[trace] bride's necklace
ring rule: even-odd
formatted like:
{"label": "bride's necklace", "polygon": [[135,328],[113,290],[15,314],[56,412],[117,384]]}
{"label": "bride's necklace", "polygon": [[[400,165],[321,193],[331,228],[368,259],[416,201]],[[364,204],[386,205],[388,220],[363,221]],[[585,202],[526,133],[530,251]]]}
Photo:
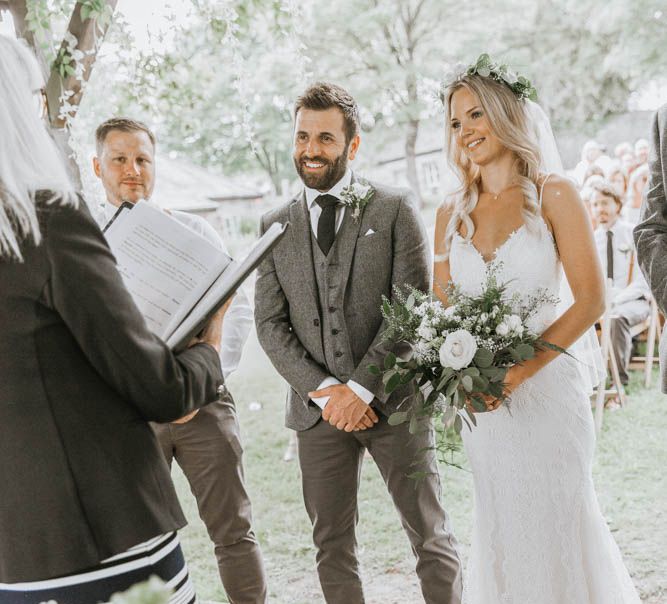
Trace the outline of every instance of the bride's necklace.
{"label": "bride's necklace", "polygon": [[513,183],[502,189],[496,193],[489,192],[485,192],[491,196],[494,202],[496,201],[507,191],[520,185]]}

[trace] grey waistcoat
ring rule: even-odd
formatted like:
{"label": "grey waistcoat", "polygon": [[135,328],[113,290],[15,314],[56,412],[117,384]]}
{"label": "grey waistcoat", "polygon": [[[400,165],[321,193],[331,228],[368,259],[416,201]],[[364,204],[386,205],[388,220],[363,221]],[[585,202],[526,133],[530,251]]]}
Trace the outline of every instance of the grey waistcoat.
{"label": "grey waistcoat", "polygon": [[345,276],[340,271],[338,236],[334,242],[326,257],[321,250],[311,228],[311,246],[320,311],[320,327],[322,335],[322,342],[326,365],[331,375],[343,382],[347,382],[355,368],[347,329],[343,313],[344,309],[342,295]]}

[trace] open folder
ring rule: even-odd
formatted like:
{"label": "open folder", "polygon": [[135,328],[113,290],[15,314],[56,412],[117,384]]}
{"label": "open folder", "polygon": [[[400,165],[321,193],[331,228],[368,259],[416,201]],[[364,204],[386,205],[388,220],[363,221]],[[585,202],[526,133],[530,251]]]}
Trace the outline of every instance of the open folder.
{"label": "open folder", "polygon": [[281,238],[288,224],[273,223],[241,262],[235,261],[203,237],[150,203],[140,200],[136,205],[124,204],[105,228],[105,235],[127,288],[145,319],[150,330],[165,341],[171,349],[178,351],[186,347],[189,341],[202,330],[215,312],[231,297]]}

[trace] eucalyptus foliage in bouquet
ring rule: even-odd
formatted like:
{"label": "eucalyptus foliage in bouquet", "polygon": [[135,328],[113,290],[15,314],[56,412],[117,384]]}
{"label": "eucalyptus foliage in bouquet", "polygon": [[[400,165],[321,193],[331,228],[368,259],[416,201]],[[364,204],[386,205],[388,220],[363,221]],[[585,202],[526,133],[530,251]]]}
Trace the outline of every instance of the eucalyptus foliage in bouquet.
{"label": "eucalyptus foliage in bouquet", "polygon": [[[414,392],[388,420],[394,426],[409,420],[411,432],[416,431],[419,420],[425,417],[440,417],[445,427],[453,426],[459,434],[465,422],[469,428],[476,424],[474,411],[487,411],[485,396],[508,405],[510,396],[503,383],[509,368],[533,357],[538,350],[549,349],[565,352],[529,330],[528,321],[543,305],[556,304],[558,300],[541,289],[531,295],[507,294],[507,284],[499,284],[494,271],[489,271],[482,293],[473,295],[466,293],[456,286],[450,284],[447,294],[450,305],[446,308],[430,294],[412,288],[408,293],[396,291],[392,301],[384,298],[382,312],[387,325],[384,339],[410,344],[410,353],[402,359],[391,353],[384,359],[384,369],[372,365],[368,370],[377,375],[382,374],[386,392],[391,393],[401,384],[413,384]],[[405,409],[401,408],[408,400],[412,403]]]}

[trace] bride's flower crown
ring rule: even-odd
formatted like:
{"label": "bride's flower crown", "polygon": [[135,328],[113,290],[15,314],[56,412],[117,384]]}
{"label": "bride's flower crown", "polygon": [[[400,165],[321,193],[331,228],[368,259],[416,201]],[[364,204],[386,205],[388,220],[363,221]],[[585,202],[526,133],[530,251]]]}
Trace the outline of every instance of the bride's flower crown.
{"label": "bride's flower crown", "polygon": [[504,84],[510,88],[517,98],[521,100],[528,99],[533,101],[537,101],[537,91],[528,79],[522,76],[516,74],[509,69],[507,65],[493,62],[488,54],[485,53],[480,55],[475,63],[467,67],[460,64],[455,67],[445,78],[442,92],[452,84],[460,80],[465,76],[476,75],[483,77],[487,77]]}

